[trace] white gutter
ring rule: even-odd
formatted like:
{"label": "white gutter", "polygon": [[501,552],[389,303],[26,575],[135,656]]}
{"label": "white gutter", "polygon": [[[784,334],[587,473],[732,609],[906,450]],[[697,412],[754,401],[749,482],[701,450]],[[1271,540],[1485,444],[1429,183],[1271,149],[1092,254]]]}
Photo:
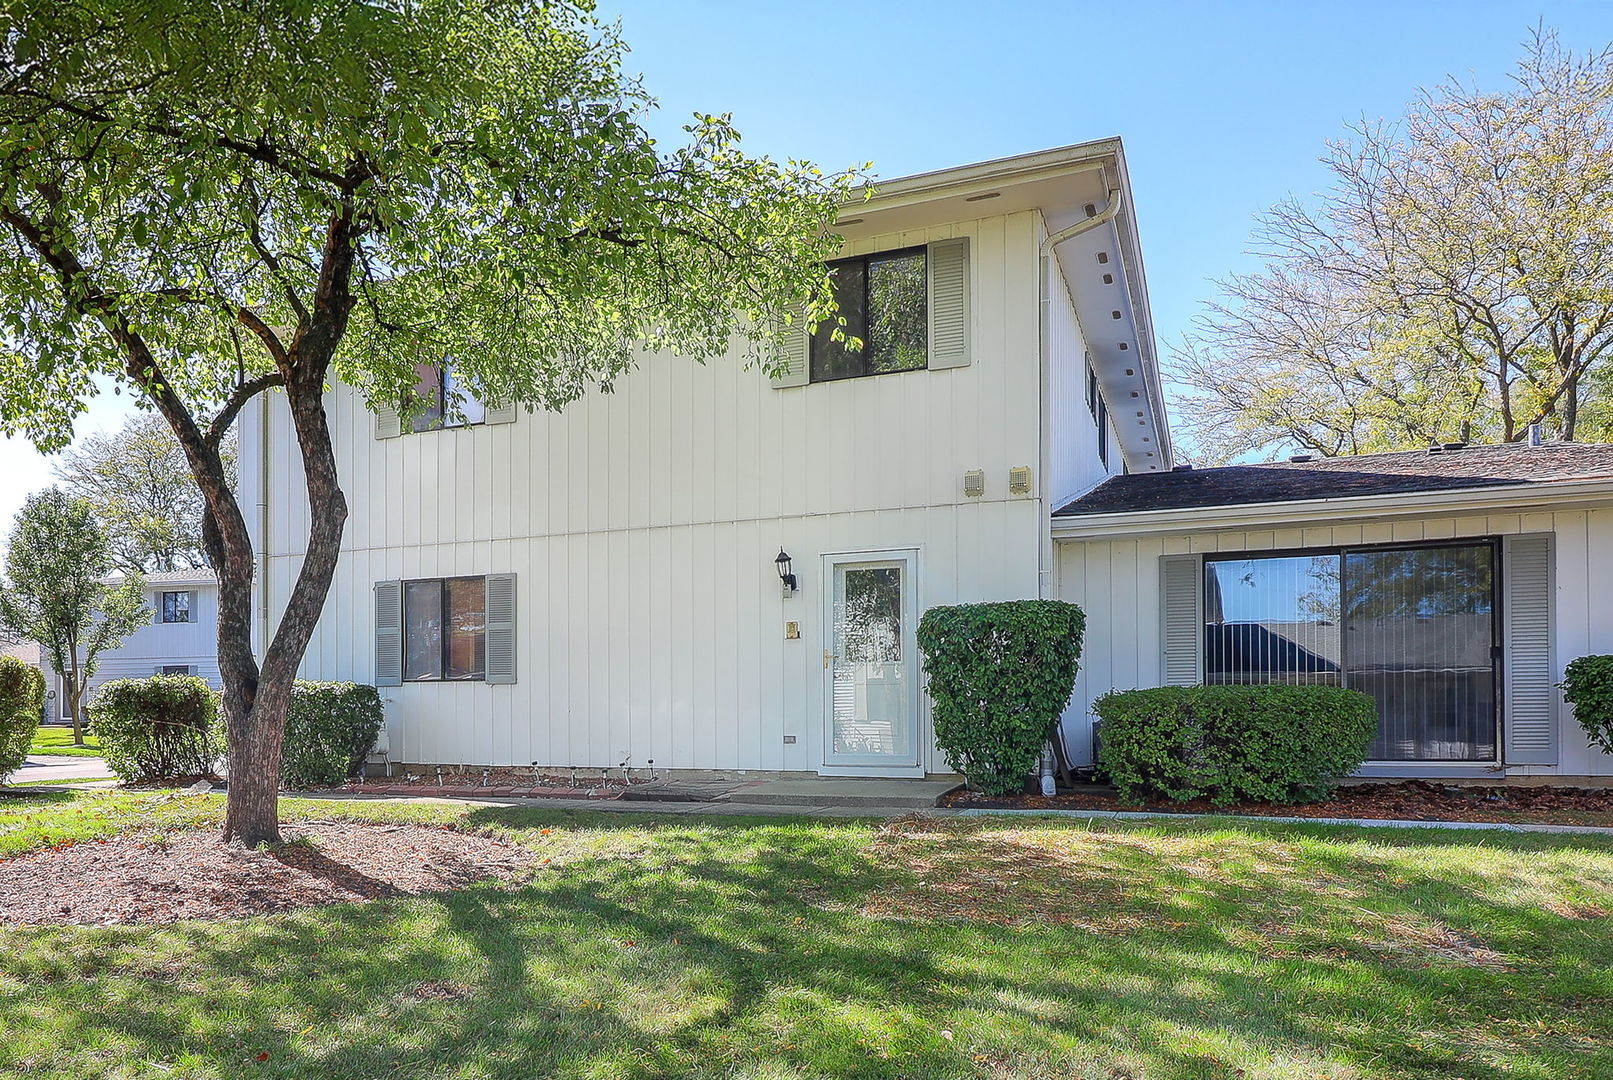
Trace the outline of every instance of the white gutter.
{"label": "white gutter", "polygon": [[1485,514],[1498,511],[1525,513],[1565,504],[1613,506],[1613,478],[1556,480],[1441,491],[1406,492],[1372,496],[1343,496],[1293,501],[1076,515],[1052,518],[1051,531],[1055,538],[1068,540],[1110,538],[1157,534],[1354,521],[1366,518],[1413,518],[1466,513]]}
{"label": "white gutter", "polygon": [[[1038,266],[1038,349],[1040,398],[1039,415],[1040,432],[1037,492],[1043,521],[1051,520],[1049,485],[1051,464],[1050,351],[1051,323],[1051,262],[1053,250],[1057,245],[1091,230],[1106,225],[1116,217],[1121,205],[1121,189],[1117,187],[1109,189],[1105,210],[1044,238],[1040,244]],[[1040,530],[1038,580],[1039,597],[1047,598],[1053,595],[1051,576],[1053,561],[1051,529]]]}

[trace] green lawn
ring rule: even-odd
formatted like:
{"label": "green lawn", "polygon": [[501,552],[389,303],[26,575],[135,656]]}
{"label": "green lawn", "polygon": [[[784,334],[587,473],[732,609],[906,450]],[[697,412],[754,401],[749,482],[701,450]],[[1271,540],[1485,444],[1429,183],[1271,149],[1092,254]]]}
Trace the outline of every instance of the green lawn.
{"label": "green lawn", "polygon": [[[1613,1075],[1613,845],[1601,838],[1339,829],[1218,822],[1100,825],[1017,818],[896,823],[590,815],[431,805],[287,801],[286,816],[447,820],[512,836],[549,860],[520,888],[484,886],[431,898],[343,906],[243,923],[8,930],[0,963],[0,1074],[25,1076],[597,1078],[1088,1077],[1117,1080],[1415,1077],[1604,1077]],[[141,827],[168,830],[217,820],[218,798],[56,794],[0,798],[0,853]]]}
{"label": "green lawn", "polygon": [[99,742],[94,736],[86,734],[84,746],[76,745],[73,741],[72,731],[70,727],[56,725],[42,726],[38,728],[29,748],[29,754],[38,754],[70,756],[98,757],[101,753]]}

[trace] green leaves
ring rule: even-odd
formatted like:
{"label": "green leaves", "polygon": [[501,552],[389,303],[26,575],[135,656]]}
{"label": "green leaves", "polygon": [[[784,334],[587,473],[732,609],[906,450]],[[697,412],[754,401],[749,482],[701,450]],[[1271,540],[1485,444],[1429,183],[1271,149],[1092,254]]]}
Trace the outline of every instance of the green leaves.
{"label": "green leaves", "polygon": [[101,686],[90,705],[91,726],[109,767],[125,782],[155,781],[211,774],[222,749],[217,722],[217,696],[200,677],[185,675],[157,675],[144,678],[115,680]]}
{"label": "green leaves", "polygon": [[1375,701],[1360,691],[1324,686],[1239,685],[1166,687],[1106,693],[1092,705],[1099,719],[1099,766],[1126,802],[1140,802],[1151,795],[1182,801],[1203,797],[1218,807],[1240,801],[1293,802],[1320,796],[1334,779],[1351,774],[1364,761],[1378,724]]}
{"label": "green leaves", "polygon": [[923,653],[936,737],[951,766],[981,790],[993,795],[1020,793],[1072,693],[1082,646],[1085,614],[1074,604],[1052,600],[1022,600],[1006,602],[934,607],[924,613],[916,634]]}
{"label": "green leaves", "polygon": [[1574,706],[1574,715],[1595,746],[1608,753],[1613,753],[1613,656],[1592,655],[1575,658],[1566,665],[1564,681],[1560,684],[1565,701]]}
{"label": "green leaves", "polygon": [[45,687],[44,678],[38,667],[11,656],[0,656],[0,785],[26,761],[31,742],[43,715]]}
{"label": "green leaves", "polygon": [[296,789],[338,785],[360,768],[374,747],[385,720],[380,694],[374,686],[350,683],[298,681],[293,688],[283,746],[282,779],[288,787]]}

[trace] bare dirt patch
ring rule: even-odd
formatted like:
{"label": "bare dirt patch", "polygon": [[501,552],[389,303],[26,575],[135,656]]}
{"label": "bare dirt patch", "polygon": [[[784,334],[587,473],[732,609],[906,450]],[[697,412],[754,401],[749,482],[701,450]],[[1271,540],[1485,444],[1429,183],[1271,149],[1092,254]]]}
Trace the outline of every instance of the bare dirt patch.
{"label": "bare dirt patch", "polygon": [[309,822],[285,826],[286,845],[257,851],[221,843],[213,829],[161,835],[133,834],[39,851],[0,862],[0,925],[165,923],[188,919],[252,917],[326,904],[437,892],[493,878],[510,878],[533,860],[525,849],[493,838],[440,827]]}
{"label": "bare dirt patch", "polygon": [[1180,802],[1161,800],[1138,804],[1121,802],[1111,790],[1095,784],[1049,796],[1034,794],[1010,797],[992,797],[961,790],[944,798],[941,805],[962,808],[1145,810],[1156,812],[1227,814],[1330,818],[1568,824],[1613,826],[1613,788],[1575,788],[1544,785],[1515,785],[1501,786],[1447,785],[1414,780],[1401,782],[1340,785],[1327,800],[1293,805],[1241,803],[1218,807],[1203,799]]}

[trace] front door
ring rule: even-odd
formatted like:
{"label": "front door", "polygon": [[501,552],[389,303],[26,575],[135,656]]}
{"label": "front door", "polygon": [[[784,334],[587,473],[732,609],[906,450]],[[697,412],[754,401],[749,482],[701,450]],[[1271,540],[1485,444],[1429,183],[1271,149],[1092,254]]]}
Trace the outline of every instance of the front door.
{"label": "front door", "polygon": [[824,765],[907,771],[919,766],[916,624],[912,552],[827,556],[825,580],[829,585],[825,622],[826,726],[824,741]]}

